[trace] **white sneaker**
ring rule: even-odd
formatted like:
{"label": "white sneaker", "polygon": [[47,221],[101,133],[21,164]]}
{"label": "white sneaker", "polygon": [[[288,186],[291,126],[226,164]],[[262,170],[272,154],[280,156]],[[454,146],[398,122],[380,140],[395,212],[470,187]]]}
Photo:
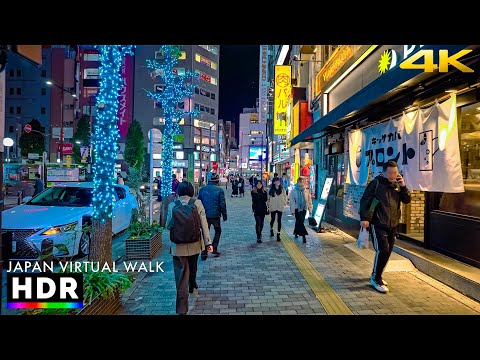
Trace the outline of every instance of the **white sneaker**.
{"label": "white sneaker", "polygon": [[388,283],[383,279],[381,279],[382,285],[388,286]]}
{"label": "white sneaker", "polygon": [[389,290],[387,286],[385,285],[378,284],[373,278],[370,278],[370,282],[375,289],[376,290],[381,293],[387,293]]}

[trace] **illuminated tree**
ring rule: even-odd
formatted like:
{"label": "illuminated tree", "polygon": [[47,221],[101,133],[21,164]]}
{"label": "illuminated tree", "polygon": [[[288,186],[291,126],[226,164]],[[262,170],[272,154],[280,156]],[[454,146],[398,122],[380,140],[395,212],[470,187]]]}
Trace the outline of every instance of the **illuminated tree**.
{"label": "illuminated tree", "polygon": [[159,77],[162,79],[164,86],[163,91],[157,92],[147,91],[147,95],[156,102],[160,104],[163,111],[163,116],[165,120],[165,125],[163,133],[162,168],[162,184],[161,193],[164,198],[168,197],[172,191],[172,170],[173,148],[173,137],[180,133],[179,123],[184,115],[196,116],[198,112],[195,110],[185,110],[183,105],[185,98],[192,98],[196,86],[193,83],[193,79],[199,74],[188,71],[183,74],[179,74],[175,68],[181,54],[179,46],[173,45],[162,45],[161,50],[165,58],[161,61],[153,60],[147,60],[147,67],[152,70],[151,73],[152,78]]}
{"label": "illuminated tree", "polygon": [[97,45],[96,48],[100,54],[101,65],[99,71],[100,79],[100,86],[97,98],[97,115],[92,136],[92,141],[94,157],[93,172],[93,231],[90,249],[90,261],[97,261],[103,263],[112,263],[112,221],[114,190],[114,185],[116,178],[115,163],[118,147],[117,143],[119,136],[117,123],[118,119],[118,102],[119,93],[123,83],[120,71],[124,57],[128,55],[133,55],[133,45]]}

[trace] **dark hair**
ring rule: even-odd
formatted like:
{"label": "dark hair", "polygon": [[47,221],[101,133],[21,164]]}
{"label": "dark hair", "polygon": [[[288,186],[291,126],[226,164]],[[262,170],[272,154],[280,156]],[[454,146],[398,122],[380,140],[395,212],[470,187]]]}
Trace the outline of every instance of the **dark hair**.
{"label": "dark hair", "polygon": [[258,181],[253,187],[252,191],[253,193],[257,193],[258,191],[257,184],[260,183],[261,183],[262,186],[260,190],[264,192],[264,193],[266,192],[262,181]]}
{"label": "dark hair", "polygon": [[394,167],[398,168],[398,164],[394,161],[392,160],[391,160],[387,161],[387,162],[383,164],[383,169],[384,173],[386,171],[388,167]]}
{"label": "dark hair", "polygon": [[176,174],[172,174],[172,179],[176,179]]}
{"label": "dark hair", "polygon": [[37,173],[36,172],[35,177],[40,178],[41,177],[39,173]]}
{"label": "dark hair", "polygon": [[278,177],[278,173],[275,172],[274,175],[274,177]]}
{"label": "dark hair", "polygon": [[194,188],[192,184],[190,182],[186,181],[182,181],[178,186],[176,190],[177,195],[180,196],[186,196],[193,197],[194,195]]}
{"label": "dark hair", "polygon": [[286,176],[286,175],[285,171],[282,175],[285,176]]}
{"label": "dark hair", "polygon": [[276,177],[272,179],[272,184],[269,191],[269,195],[273,197],[274,197],[276,193],[276,195],[280,195],[282,193],[283,187],[281,183],[281,181],[277,190],[276,185],[275,187],[274,182],[279,181],[280,181],[280,178]]}

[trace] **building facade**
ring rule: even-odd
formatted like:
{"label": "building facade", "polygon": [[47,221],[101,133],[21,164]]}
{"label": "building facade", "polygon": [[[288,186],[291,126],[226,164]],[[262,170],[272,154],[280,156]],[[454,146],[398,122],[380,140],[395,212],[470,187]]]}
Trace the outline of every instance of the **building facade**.
{"label": "building facade", "polygon": [[237,166],[241,171],[247,175],[254,173],[260,174],[264,172],[267,166],[266,162],[267,158],[267,151],[266,146],[267,142],[266,131],[266,124],[259,124],[259,116],[258,107],[252,108],[244,108],[242,113],[239,116],[239,155],[240,157]]}
{"label": "building facade", "polygon": [[[403,206],[399,229],[399,237],[480,268],[480,249],[477,243],[480,220],[479,173],[478,151],[480,144],[478,136],[480,109],[479,83],[476,74],[480,68],[477,56],[480,52],[478,45],[303,45],[286,57],[285,64],[306,58],[311,62],[307,95],[308,105],[313,117],[313,123],[291,140],[292,146],[312,140],[314,146],[315,208],[325,209],[325,220],[338,226],[356,237],[358,233],[360,199],[368,182],[382,172],[382,164],[389,159],[396,160],[408,186],[412,190],[412,203]],[[462,63],[473,71],[453,66],[442,68],[438,71],[427,71],[426,59],[423,68],[400,68],[399,63],[431,56],[438,63],[440,51],[446,51],[451,55],[464,50],[472,50]],[[333,184],[325,197],[320,196],[324,183]],[[443,160],[447,155],[449,160],[448,164]]]}
{"label": "building facade", "polygon": [[[185,99],[184,105],[186,109],[198,111],[199,115],[193,119],[189,116],[185,116],[180,122],[183,136],[177,138],[174,151],[175,161],[173,165],[174,171],[179,179],[188,178],[189,161],[194,163],[193,179],[189,181],[200,182],[205,176],[204,172],[211,170],[218,157],[218,110],[219,88],[219,45],[183,45],[176,70],[180,73],[188,71],[196,72],[200,75],[194,80],[197,87],[192,100]],[[160,45],[136,46],[134,96],[134,106],[133,117],[141,123],[148,144],[148,130],[155,128],[162,130],[164,122],[162,109],[146,96],[146,89],[153,91],[163,91],[161,77],[152,77],[145,60],[162,59]],[[161,174],[161,163],[158,158],[154,165],[154,175]]]}

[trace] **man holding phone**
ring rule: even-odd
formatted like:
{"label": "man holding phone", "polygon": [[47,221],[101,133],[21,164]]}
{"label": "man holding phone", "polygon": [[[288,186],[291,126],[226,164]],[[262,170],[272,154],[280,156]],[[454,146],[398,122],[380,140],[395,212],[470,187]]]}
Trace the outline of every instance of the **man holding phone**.
{"label": "man holding phone", "polygon": [[[405,184],[403,177],[398,171],[398,164],[394,161],[390,160],[383,164],[383,175],[379,175],[372,180],[368,185],[360,201],[360,216],[361,220],[360,225],[366,229],[370,229],[370,234],[376,251],[372,274],[370,278],[370,282],[375,289],[381,293],[385,293],[389,291],[387,284],[382,278],[382,274],[391,254],[395,242],[397,229],[400,219],[401,212],[400,207],[401,202],[408,204],[411,200],[411,195]],[[372,211],[370,208],[374,198],[379,202]]]}

